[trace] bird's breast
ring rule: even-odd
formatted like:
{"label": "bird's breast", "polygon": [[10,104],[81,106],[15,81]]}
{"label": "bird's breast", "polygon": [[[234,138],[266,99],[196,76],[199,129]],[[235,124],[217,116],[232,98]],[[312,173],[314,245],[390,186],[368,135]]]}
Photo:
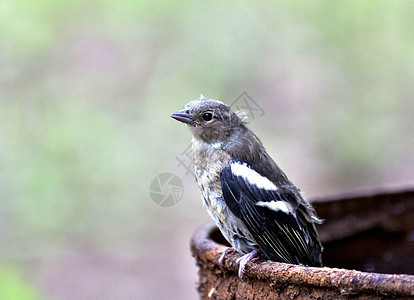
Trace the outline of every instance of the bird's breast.
{"label": "bird's breast", "polygon": [[256,248],[256,243],[253,238],[247,230],[242,221],[234,215],[226,204],[223,196],[220,177],[222,169],[231,162],[231,157],[227,153],[216,147],[210,147],[198,142],[193,143],[194,157],[193,161],[197,182],[203,197],[204,203],[211,218],[213,219],[227,241],[238,251],[242,253],[247,253]]}

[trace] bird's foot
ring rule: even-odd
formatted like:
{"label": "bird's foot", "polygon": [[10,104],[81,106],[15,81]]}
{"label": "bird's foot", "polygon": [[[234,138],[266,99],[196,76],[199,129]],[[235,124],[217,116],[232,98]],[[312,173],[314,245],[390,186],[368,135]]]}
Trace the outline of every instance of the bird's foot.
{"label": "bird's foot", "polygon": [[258,259],[259,257],[260,250],[258,249],[256,249],[247,254],[244,255],[236,260],[236,263],[239,263],[239,268],[238,275],[241,280],[242,278],[245,270],[245,266],[250,262]]}
{"label": "bird's foot", "polygon": [[225,256],[230,253],[235,251],[234,248],[228,247],[226,247],[226,248],[222,253],[218,261],[219,265],[222,266],[224,262]]}

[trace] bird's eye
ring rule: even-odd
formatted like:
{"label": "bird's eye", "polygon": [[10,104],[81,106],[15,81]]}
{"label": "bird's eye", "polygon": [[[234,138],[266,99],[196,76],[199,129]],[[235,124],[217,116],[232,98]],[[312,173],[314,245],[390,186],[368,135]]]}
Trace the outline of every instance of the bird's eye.
{"label": "bird's eye", "polygon": [[212,120],[213,116],[213,114],[209,112],[207,112],[203,114],[202,117],[204,121],[208,121],[207,122]]}

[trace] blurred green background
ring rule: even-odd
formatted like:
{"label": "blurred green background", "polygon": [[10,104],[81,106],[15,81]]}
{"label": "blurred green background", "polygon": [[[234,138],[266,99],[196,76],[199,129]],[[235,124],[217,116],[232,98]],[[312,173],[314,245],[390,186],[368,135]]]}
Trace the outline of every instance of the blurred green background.
{"label": "blurred green background", "polygon": [[[0,299],[196,299],[197,270],[189,251],[189,239],[196,227],[209,219],[204,209],[194,180],[176,161],[190,143],[190,133],[183,125],[170,119],[169,114],[201,94],[230,103],[246,91],[264,111],[264,115],[250,120],[249,126],[257,133],[270,153],[293,181],[310,197],[378,187],[391,187],[412,184],[414,176],[413,140],[414,88],[414,1],[274,1],[270,3],[229,1],[225,3],[200,1],[102,1],[4,0],[0,5],[0,232]],[[184,197],[177,205],[167,208],[157,206],[150,198],[149,187],[153,178],[164,172],[175,173],[184,183]]]}

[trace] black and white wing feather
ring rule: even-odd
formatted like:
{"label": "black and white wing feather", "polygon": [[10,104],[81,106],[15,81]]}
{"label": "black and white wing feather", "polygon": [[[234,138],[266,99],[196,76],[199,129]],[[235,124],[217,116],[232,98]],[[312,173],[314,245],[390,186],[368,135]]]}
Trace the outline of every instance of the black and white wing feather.
{"label": "black and white wing feather", "polygon": [[301,197],[297,189],[282,188],[278,187],[266,177],[261,175],[246,164],[235,161],[222,170],[220,178],[224,200],[232,213],[244,223],[247,229],[253,237],[266,258],[275,261],[313,266],[321,266],[321,245],[314,224],[317,219]]}

